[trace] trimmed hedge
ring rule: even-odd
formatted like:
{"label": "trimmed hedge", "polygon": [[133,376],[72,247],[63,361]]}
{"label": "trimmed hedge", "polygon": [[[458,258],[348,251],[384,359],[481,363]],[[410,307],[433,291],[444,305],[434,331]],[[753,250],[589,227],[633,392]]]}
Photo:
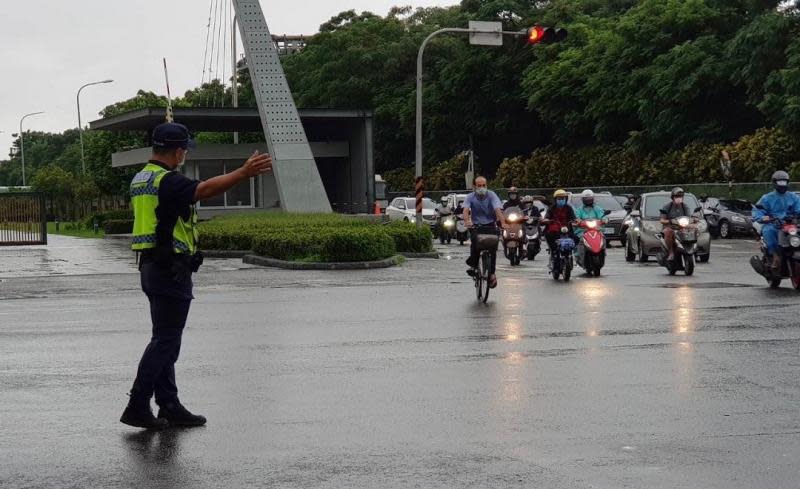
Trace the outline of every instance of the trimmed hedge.
{"label": "trimmed hedge", "polygon": [[355,261],[373,261],[388,258],[399,252],[423,252],[432,250],[432,238],[429,228],[418,231],[414,225],[407,223],[385,225],[356,217],[333,214],[310,214],[254,213],[218,217],[200,224],[200,245],[203,250],[251,250],[260,255],[288,261],[344,262]]}
{"label": "trimmed hedge", "polygon": [[122,210],[112,210],[100,213],[96,213],[89,216],[84,220],[84,225],[86,229],[93,229],[94,221],[97,220],[98,226],[102,228],[107,220],[134,220],[134,214],[132,209],[124,209]]}
{"label": "trimmed hedge", "polygon": [[131,219],[116,219],[114,220],[106,220],[103,226],[104,232],[107,234],[129,234],[133,232],[134,221]]}

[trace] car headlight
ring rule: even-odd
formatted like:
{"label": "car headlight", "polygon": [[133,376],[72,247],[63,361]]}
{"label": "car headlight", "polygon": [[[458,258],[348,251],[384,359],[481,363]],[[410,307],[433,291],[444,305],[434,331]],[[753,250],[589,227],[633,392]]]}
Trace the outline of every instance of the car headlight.
{"label": "car headlight", "polygon": [[793,229],[789,229],[788,234],[792,236],[798,235],[797,234],[797,229],[795,228],[791,228]]}
{"label": "car headlight", "polygon": [[800,247],[800,236],[792,236],[790,239],[790,245],[795,248]]}
{"label": "car headlight", "polygon": [[407,219],[409,219],[409,222],[414,223],[415,223],[416,218],[415,216],[411,216]]}
{"label": "car headlight", "polygon": [[736,215],[731,216],[731,218],[732,222],[742,223],[746,222],[746,219],[742,216]]}
{"label": "car headlight", "polygon": [[633,222],[631,218],[627,218],[623,220],[622,224],[625,226],[630,226],[632,223]]}

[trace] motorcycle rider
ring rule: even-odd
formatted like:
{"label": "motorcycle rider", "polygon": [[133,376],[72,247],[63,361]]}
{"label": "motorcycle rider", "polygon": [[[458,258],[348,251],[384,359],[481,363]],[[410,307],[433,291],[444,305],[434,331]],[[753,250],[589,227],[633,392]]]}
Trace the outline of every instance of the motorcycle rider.
{"label": "motorcycle rider", "polygon": [[761,197],[752,212],[753,219],[764,224],[761,230],[762,236],[767,247],[767,252],[773,257],[772,268],[773,273],[780,273],[781,267],[781,257],[779,252],[778,227],[774,221],[778,219],[783,219],[787,216],[800,215],[800,198],[796,193],[788,192],[790,176],[784,171],[777,171],[772,174],[773,191]]}
{"label": "motorcycle rider", "polygon": [[672,189],[670,196],[670,201],[665,207],[660,210],[660,221],[663,226],[663,234],[667,245],[668,251],[667,261],[671,261],[675,259],[675,232],[672,226],[671,220],[683,217],[692,217],[692,211],[684,202],[684,190],[678,186]]}
{"label": "motorcycle rider", "polygon": [[[477,235],[482,234],[498,234],[496,222],[500,222],[503,228],[507,227],[502,208],[502,204],[498,196],[487,188],[487,181],[484,177],[478,176],[473,181],[474,191],[468,195],[463,204],[463,217],[466,227],[470,229],[470,257],[465,261],[469,267],[466,274],[473,276],[478,265],[480,256],[480,251],[477,245]],[[496,273],[496,249],[491,254],[490,274],[488,284],[491,289],[497,286]]]}
{"label": "motorcycle rider", "polygon": [[[590,189],[586,189],[581,193],[582,205],[575,213],[577,221],[594,220],[598,220],[604,224],[608,221],[605,211],[602,207],[595,205],[595,199],[594,192]],[[585,231],[581,226],[576,226],[575,231],[576,238],[578,241],[578,245],[575,250],[575,254],[583,253],[582,237]]]}
{"label": "motorcycle rider", "polygon": [[555,203],[548,210],[545,217],[546,230],[545,235],[548,245],[549,250],[552,254],[556,249],[556,241],[561,235],[561,228],[566,226],[569,230],[569,234],[574,240],[574,234],[572,230],[573,225],[576,220],[576,215],[574,209],[568,203],[568,195],[566,191],[562,189],[557,189],[553,195]]}
{"label": "motorcycle rider", "polygon": [[508,189],[508,199],[503,205],[503,210],[513,207],[518,207],[522,210],[524,210],[523,205],[516,187],[513,186]]}

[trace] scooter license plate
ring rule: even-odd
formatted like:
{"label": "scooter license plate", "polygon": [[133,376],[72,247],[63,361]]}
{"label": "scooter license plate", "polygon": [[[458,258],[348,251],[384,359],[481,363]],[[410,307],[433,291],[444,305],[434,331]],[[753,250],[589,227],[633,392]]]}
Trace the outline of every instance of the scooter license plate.
{"label": "scooter license plate", "polygon": [[606,227],[608,228],[603,228],[602,231],[604,235],[613,235],[615,231],[613,227]]}

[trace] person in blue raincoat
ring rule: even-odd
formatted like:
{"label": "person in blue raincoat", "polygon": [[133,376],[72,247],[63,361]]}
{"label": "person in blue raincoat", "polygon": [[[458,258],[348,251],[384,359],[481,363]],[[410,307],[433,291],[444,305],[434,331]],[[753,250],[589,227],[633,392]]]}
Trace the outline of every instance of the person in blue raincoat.
{"label": "person in blue raincoat", "polygon": [[772,267],[773,271],[779,273],[781,266],[781,257],[779,251],[778,233],[779,229],[775,221],[790,216],[800,216],[800,198],[797,194],[788,191],[790,177],[786,171],[776,171],[772,176],[774,191],[762,196],[752,211],[753,219],[763,224],[761,232],[769,254],[773,257]]}

